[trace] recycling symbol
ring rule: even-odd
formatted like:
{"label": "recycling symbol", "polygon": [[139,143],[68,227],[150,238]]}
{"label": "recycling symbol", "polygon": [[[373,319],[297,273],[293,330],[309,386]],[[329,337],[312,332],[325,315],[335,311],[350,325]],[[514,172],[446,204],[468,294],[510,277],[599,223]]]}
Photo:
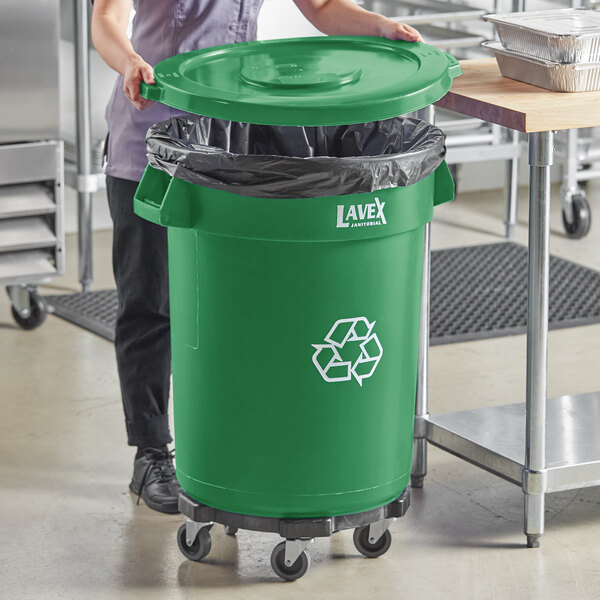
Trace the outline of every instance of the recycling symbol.
{"label": "recycling symbol", "polygon": [[325,381],[330,382],[352,381],[353,376],[361,387],[364,380],[372,376],[376,369],[383,355],[383,349],[377,336],[374,332],[375,320],[371,324],[366,317],[353,317],[339,320],[335,322],[321,344],[312,344],[315,349],[312,359],[314,364]]}

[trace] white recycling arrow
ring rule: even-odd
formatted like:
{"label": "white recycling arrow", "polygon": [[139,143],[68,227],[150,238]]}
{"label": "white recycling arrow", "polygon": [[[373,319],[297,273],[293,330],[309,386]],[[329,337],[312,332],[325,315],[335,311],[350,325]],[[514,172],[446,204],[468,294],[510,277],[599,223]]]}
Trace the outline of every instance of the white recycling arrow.
{"label": "white recycling arrow", "polygon": [[[350,381],[353,376],[362,388],[364,379],[370,378],[374,373],[383,355],[383,349],[377,335],[373,332],[375,321],[371,323],[365,317],[344,318],[335,322],[324,339],[325,343],[311,345],[315,350],[312,359],[315,366],[325,381],[330,382]],[[339,350],[348,342],[360,342],[360,353],[354,362],[342,360]],[[357,332],[358,326],[367,329],[365,333]],[[371,344],[371,351],[367,348]]]}

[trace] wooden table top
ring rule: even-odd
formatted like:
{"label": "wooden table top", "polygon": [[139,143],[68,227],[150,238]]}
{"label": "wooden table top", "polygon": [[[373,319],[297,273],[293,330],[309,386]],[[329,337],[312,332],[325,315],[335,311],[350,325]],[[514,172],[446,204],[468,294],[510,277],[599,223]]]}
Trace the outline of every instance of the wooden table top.
{"label": "wooden table top", "polygon": [[570,93],[553,92],[534,86],[504,77],[500,73],[495,58],[461,61],[463,75],[454,79],[452,89],[435,105],[526,133],[587,127],[600,126],[600,92]]}

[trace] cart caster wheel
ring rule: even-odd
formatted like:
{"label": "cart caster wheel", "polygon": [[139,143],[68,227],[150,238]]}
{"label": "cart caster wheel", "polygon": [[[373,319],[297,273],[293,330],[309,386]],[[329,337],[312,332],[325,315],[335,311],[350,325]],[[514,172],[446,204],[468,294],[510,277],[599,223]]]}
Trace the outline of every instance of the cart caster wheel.
{"label": "cart caster wheel", "polygon": [[32,330],[40,326],[45,320],[47,315],[48,309],[46,302],[37,292],[30,292],[30,312],[28,316],[23,317],[13,305],[12,310],[12,314],[15,321],[20,327],[26,330]]}
{"label": "cart caster wheel", "polygon": [[355,529],[353,537],[354,544],[357,550],[367,558],[376,558],[386,553],[391,546],[392,538],[390,531],[386,530],[379,540],[374,543],[369,542],[369,525]]}
{"label": "cart caster wheel", "polygon": [[585,237],[589,232],[591,224],[591,210],[586,198],[585,194],[580,193],[572,195],[572,207],[573,219],[570,223],[566,217],[564,209],[562,215],[563,225],[568,238],[579,239]]}
{"label": "cart caster wheel", "polygon": [[194,541],[191,545],[188,545],[186,538],[186,525],[185,523],[178,529],[177,540],[179,549],[186,558],[193,561],[200,561],[208,555],[211,549],[212,542],[208,529],[204,528],[199,531]]}
{"label": "cart caster wheel", "polygon": [[411,487],[416,489],[417,488],[422,488],[424,483],[424,475],[411,475]]}
{"label": "cart caster wheel", "polygon": [[285,564],[285,542],[280,542],[274,549],[271,555],[271,565],[274,571],[278,576],[287,581],[293,581],[302,577],[307,571],[310,565],[310,554],[304,549],[293,565],[289,566]]}
{"label": "cart caster wheel", "polygon": [[231,536],[235,536],[238,530],[238,528],[234,526],[225,525],[224,527],[225,533],[226,535]]}

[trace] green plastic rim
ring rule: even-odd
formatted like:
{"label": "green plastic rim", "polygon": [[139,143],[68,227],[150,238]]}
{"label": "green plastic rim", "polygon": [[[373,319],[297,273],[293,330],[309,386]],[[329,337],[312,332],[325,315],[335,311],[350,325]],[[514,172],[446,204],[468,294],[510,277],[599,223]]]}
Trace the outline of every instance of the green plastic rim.
{"label": "green plastic rim", "polygon": [[445,95],[452,85],[452,79],[461,74],[460,65],[454,57],[425,44],[417,42],[392,41],[384,38],[357,36],[330,36],[238,43],[194,51],[169,58],[157,64],[154,69],[156,85],[141,84],[141,93],[144,97],[187,112],[228,120],[269,125],[310,126],[349,124],[381,120],[416,111],[435,102]]}

